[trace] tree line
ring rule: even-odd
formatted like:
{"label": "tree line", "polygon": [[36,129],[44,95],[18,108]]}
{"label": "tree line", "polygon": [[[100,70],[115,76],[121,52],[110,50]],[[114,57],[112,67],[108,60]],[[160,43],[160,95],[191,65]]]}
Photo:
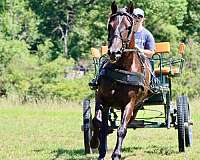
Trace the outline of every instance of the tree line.
{"label": "tree line", "polygon": [[[15,94],[23,101],[30,99],[40,100],[48,97],[53,98],[62,98],[68,100],[74,100],[82,98],[90,92],[86,85],[92,75],[87,75],[82,79],[76,80],[72,82],[64,78],[64,66],[72,66],[81,59],[90,60],[90,47],[99,47],[103,44],[107,44],[107,19],[110,13],[111,0],[100,1],[94,0],[27,0],[0,0],[0,82],[0,94],[10,95]],[[200,27],[199,23],[200,15],[200,2],[197,0],[133,0],[134,6],[144,9],[146,18],[145,25],[153,34],[157,42],[166,41],[170,42],[172,50],[171,56],[177,56],[178,43],[181,41],[187,44],[185,56],[186,61],[185,70],[182,77],[174,80],[176,82],[174,87],[175,95],[179,92],[194,96],[199,95],[200,87],[198,87],[199,63],[200,56],[199,52],[200,32]],[[124,0],[115,0],[119,6],[125,6],[128,2]]]}

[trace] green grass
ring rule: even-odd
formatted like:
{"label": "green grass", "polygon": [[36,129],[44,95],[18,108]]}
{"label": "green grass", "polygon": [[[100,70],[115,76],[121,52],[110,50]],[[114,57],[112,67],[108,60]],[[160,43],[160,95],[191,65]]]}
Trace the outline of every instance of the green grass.
{"label": "green grass", "polygon": [[[1,100],[0,105],[0,159],[7,160],[64,160],[68,159],[75,160],[85,159],[83,160],[97,159],[97,154],[84,155],[83,134],[81,131],[82,117],[82,108],[80,104],[69,103],[55,104],[45,104],[35,105],[31,104],[27,105],[22,105],[12,104]],[[138,160],[143,159],[147,160],[151,159],[167,159],[169,160],[174,159],[178,160],[187,159],[193,159],[195,160],[200,158],[200,116],[199,101],[191,101],[192,111],[192,115],[194,124],[193,129],[193,147],[187,149],[185,153],[178,153],[177,132],[174,128],[168,129],[129,129],[123,146],[123,151],[122,155],[123,159],[130,160],[136,159]],[[116,131],[112,134],[108,136],[108,153],[105,159],[109,159],[115,144],[116,138]]]}

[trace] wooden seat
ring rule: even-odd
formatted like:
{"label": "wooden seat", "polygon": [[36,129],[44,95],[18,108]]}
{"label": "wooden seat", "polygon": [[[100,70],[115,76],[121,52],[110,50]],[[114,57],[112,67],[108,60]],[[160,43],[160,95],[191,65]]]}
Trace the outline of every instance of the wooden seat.
{"label": "wooden seat", "polygon": [[[163,76],[164,75],[167,75],[172,74],[177,75],[181,72],[179,72],[179,68],[177,68],[173,67],[170,71],[170,67],[162,67],[160,71],[160,68],[158,67],[154,69],[155,75],[158,76],[159,76],[161,72]],[[168,42],[159,42],[161,43],[156,43],[155,55],[156,54],[163,54],[170,53],[170,43]],[[98,59],[102,56],[102,55],[107,54],[108,50],[108,46],[101,46],[101,48],[99,49],[95,48],[91,48],[92,57]],[[182,45],[181,47],[183,48]]]}
{"label": "wooden seat", "polygon": [[[162,75],[169,75],[170,74],[175,76],[180,74],[180,73],[178,68],[174,68],[170,69],[170,67],[163,67],[161,70],[162,71]],[[160,68],[156,68],[155,67],[154,72],[157,77],[160,76],[160,72]]]}
{"label": "wooden seat", "polygon": [[168,42],[159,42],[161,43],[156,43],[156,48],[155,53],[161,53],[161,54],[165,53],[169,53],[170,51],[170,43]]}
{"label": "wooden seat", "polygon": [[107,54],[108,52],[108,46],[101,46],[101,55]]}
{"label": "wooden seat", "polygon": [[95,48],[92,47],[91,50],[92,56],[93,58],[97,58],[97,59],[101,57],[101,54],[99,50]]}
{"label": "wooden seat", "polygon": [[101,46],[101,48],[100,49],[94,48],[92,47],[91,49],[92,57],[98,59],[102,56],[102,55],[107,54],[108,50],[108,46]]}
{"label": "wooden seat", "polygon": [[[162,74],[163,75],[170,75],[168,74],[175,75],[173,76],[179,75],[180,71],[179,73],[179,68],[177,68],[173,66],[170,70],[170,67],[162,67],[160,70],[160,67],[155,68],[154,71],[156,76],[160,76],[161,72]],[[161,43],[156,43],[156,47],[155,54],[165,54],[170,52],[170,43],[168,42],[159,42]]]}

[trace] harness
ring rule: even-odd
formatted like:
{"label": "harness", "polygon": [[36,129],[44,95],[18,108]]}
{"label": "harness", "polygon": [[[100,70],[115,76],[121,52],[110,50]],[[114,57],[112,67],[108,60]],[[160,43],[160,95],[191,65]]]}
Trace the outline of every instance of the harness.
{"label": "harness", "polygon": [[[132,52],[138,55],[140,63],[141,63],[143,73],[133,72],[126,71],[118,69],[112,69],[104,68],[103,74],[102,75],[110,79],[118,82],[124,84],[135,86],[139,86],[143,88],[144,88],[145,79],[146,75],[145,61],[145,57],[142,56],[137,48],[128,48],[129,45],[131,40],[131,36],[133,31],[132,29],[133,23],[133,16],[125,11],[123,10],[121,10],[116,13],[112,15],[111,16],[108,22],[110,23],[111,19],[115,17],[116,16],[126,16],[129,17],[128,19],[131,24],[131,26],[128,31],[128,36],[127,41],[123,41],[122,37],[117,28],[116,29],[113,36],[111,38],[109,34],[108,41],[112,42],[114,38],[118,37],[118,38],[122,40],[122,47],[120,50],[121,53],[130,52]],[[119,19],[120,24],[122,20],[122,18],[121,17]]]}
{"label": "harness", "polygon": [[[132,28],[133,24],[133,16],[125,11],[123,10],[125,9],[121,9],[121,10],[112,15],[111,16],[108,22],[108,25],[112,18],[113,18],[117,16],[125,16],[129,17],[128,21],[131,23],[131,27],[129,28],[128,29],[128,37],[126,42],[124,41],[123,40],[121,35],[122,34],[118,32],[118,29],[116,29],[114,34],[111,38],[110,34],[108,37],[108,41],[112,42],[115,37],[116,39],[116,37],[122,40],[122,45],[121,52],[124,52],[124,49],[128,48],[128,45],[131,39],[131,32],[133,32]],[[120,18],[119,20],[121,23],[122,19],[122,18]],[[109,26],[108,27],[109,29]]]}
{"label": "harness", "polygon": [[142,66],[143,73],[135,72],[131,72],[119,69],[106,68],[106,66],[102,68],[101,73],[100,71],[100,76],[103,76],[113,81],[115,81],[124,84],[134,86],[138,86],[144,88],[145,82],[146,72],[144,56],[143,58],[141,54],[140,54],[136,48],[132,49],[127,49],[129,50],[125,52],[135,52],[133,53],[138,54],[140,62]]}
{"label": "harness", "polygon": [[105,69],[104,73],[103,77],[104,76],[110,79],[123,84],[128,85],[134,86],[138,86],[143,88],[144,86],[144,74],[135,72],[129,72],[124,70],[116,69],[112,70],[114,69]]}

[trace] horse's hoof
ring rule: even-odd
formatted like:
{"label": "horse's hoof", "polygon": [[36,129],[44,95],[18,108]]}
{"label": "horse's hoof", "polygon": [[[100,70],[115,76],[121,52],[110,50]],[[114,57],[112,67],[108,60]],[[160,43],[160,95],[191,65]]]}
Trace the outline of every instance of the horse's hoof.
{"label": "horse's hoof", "polygon": [[90,147],[93,149],[95,149],[99,147],[99,141],[98,137],[94,136],[92,136],[90,143]]}
{"label": "horse's hoof", "polygon": [[121,159],[121,155],[119,154],[112,154],[112,160],[120,160]]}

